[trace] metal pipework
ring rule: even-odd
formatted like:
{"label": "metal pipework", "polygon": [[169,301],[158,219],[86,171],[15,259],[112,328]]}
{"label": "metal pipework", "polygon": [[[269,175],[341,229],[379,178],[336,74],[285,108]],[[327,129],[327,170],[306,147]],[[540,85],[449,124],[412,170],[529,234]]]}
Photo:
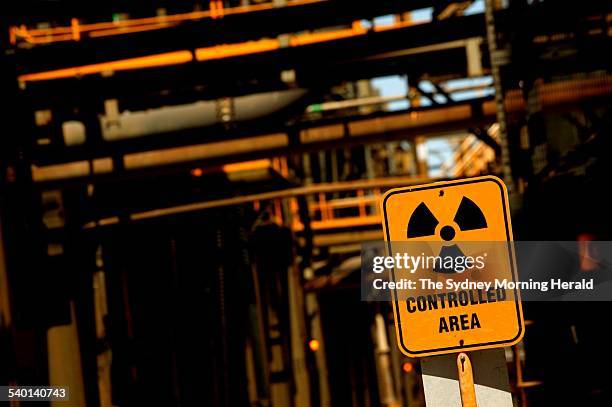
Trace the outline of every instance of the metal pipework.
{"label": "metal pipework", "polygon": [[[238,122],[251,120],[271,114],[278,111],[294,102],[304,95],[307,91],[303,89],[293,89],[284,91],[267,92],[233,98],[224,98],[212,101],[200,101],[193,103],[174,106],[168,106],[136,112],[125,111],[120,113],[116,101],[106,101],[106,114],[99,117],[103,140],[108,141],[113,141],[147,136],[209,126],[220,123]],[[70,121],[63,124],[63,134],[66,145],[70,146],[82,144],[86,141],[86,127],[79,121]]]}

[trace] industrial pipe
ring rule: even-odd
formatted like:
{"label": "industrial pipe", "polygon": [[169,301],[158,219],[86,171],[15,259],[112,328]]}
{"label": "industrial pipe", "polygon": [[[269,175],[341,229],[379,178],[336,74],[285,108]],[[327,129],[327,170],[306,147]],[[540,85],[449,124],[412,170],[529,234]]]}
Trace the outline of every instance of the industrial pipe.
{"label": "industrial pipe", "polygon": [[[209,126],[219,123],[247,121],[268,115],[278,111],[294,102],[304,95],[307,91],[303,89],[292,89],[284,91],[267,92],[231,98],[224,98],[212,101],[198,101],[194,103],[157,108],[134,112],[126,111],[119,113],[115,103],[106,102],[106,115],[99,116],[103,140],[112,141],[172,132]],[[86,128],[81,122],[75,121],[63,123],[63,133],[65,144],[69,146],[83,144],[86,139]]]}

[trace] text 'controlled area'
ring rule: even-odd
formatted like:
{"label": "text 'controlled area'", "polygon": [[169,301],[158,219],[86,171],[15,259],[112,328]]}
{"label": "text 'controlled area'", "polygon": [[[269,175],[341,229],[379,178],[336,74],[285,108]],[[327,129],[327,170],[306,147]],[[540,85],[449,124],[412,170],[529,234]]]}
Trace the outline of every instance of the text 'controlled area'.
{"label": "text 'controlled area'", "polygon": [[[463,290],[455,292],[446,292],[434,294],[414,296],[406,298],[406,309],[408,313],[426,312],[441,309],[445,309],[458,308],[459,310],[463,307],[503,301],[507,298],[506,290],[502,289],[490,289],[488,290]],[[454,315],[442,316],[439,319],[439,326],[438,333],[446,333],[467,330],[478,329],[482,327],[477,312],[471,312]]]}
{"label": "text 'controlled area'", "polygon": [[[387,192],[382,200],[383,228],[386,245],[386,255],[373,260],[372,272],[379,274],[384,267],[390,271],[392,282],[400,282],[404,277],[415,282],[412,286],[389,288],[394,291],[392,298],[399,347],[404,354],[411,357],[432,356],[460,351],[486,349],[513,345],[522,339],[524,325],[519,290],[494,286],[495,279],[517,282],[516,262],[510,244],[512,240],[507,193],[503,180],[490,176],[442,182],[395,189]],[[466,282],[454,286],[461,274]]]}

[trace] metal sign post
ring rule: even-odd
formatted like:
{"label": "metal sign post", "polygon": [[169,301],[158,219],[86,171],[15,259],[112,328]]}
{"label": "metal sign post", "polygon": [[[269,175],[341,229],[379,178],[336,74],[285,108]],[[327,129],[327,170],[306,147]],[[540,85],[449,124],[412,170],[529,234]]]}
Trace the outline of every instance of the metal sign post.
{"label": "metal sign post", "polygon": [[476,399],[476,395],[473,374],[471,362],[467,354],[461,352],[457,357],[457,367],[459,382],[461,401],[463,407],[477,407]]}
{"label": "metal sign post", "polygon": [[[488,407],[512,407],[513,405],[505,356],[503,348],[470,352],[463,363],[465,371],[460,375],[461,354],[452,354],[430,357],[421,359],[422,377],[426,403],[427,407],[465,407],[469,406]],[[466,363],[469,363],[470,374]]]}

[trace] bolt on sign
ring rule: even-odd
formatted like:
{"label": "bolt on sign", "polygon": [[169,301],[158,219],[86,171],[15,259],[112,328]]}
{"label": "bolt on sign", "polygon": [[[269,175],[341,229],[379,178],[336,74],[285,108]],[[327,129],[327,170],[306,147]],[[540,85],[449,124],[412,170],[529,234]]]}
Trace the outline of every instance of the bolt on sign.
{"label": "bolt on sign", "polygon": [[[397,284],[391,293],[399,348],[408,356],[417,357],[508,346],[518,343],[523,338],[524,326],[519,292],[516,288],[517,275],[507,191],[503,182],[496,176],[479,177],[389,190],[382,199],[383,227],[386,244],[387,256],[396,258],[389,277],[392,282],[412,281],[411,286]],[[419,267],[401,268],[402,262],[407,256],[419,261]]]}

